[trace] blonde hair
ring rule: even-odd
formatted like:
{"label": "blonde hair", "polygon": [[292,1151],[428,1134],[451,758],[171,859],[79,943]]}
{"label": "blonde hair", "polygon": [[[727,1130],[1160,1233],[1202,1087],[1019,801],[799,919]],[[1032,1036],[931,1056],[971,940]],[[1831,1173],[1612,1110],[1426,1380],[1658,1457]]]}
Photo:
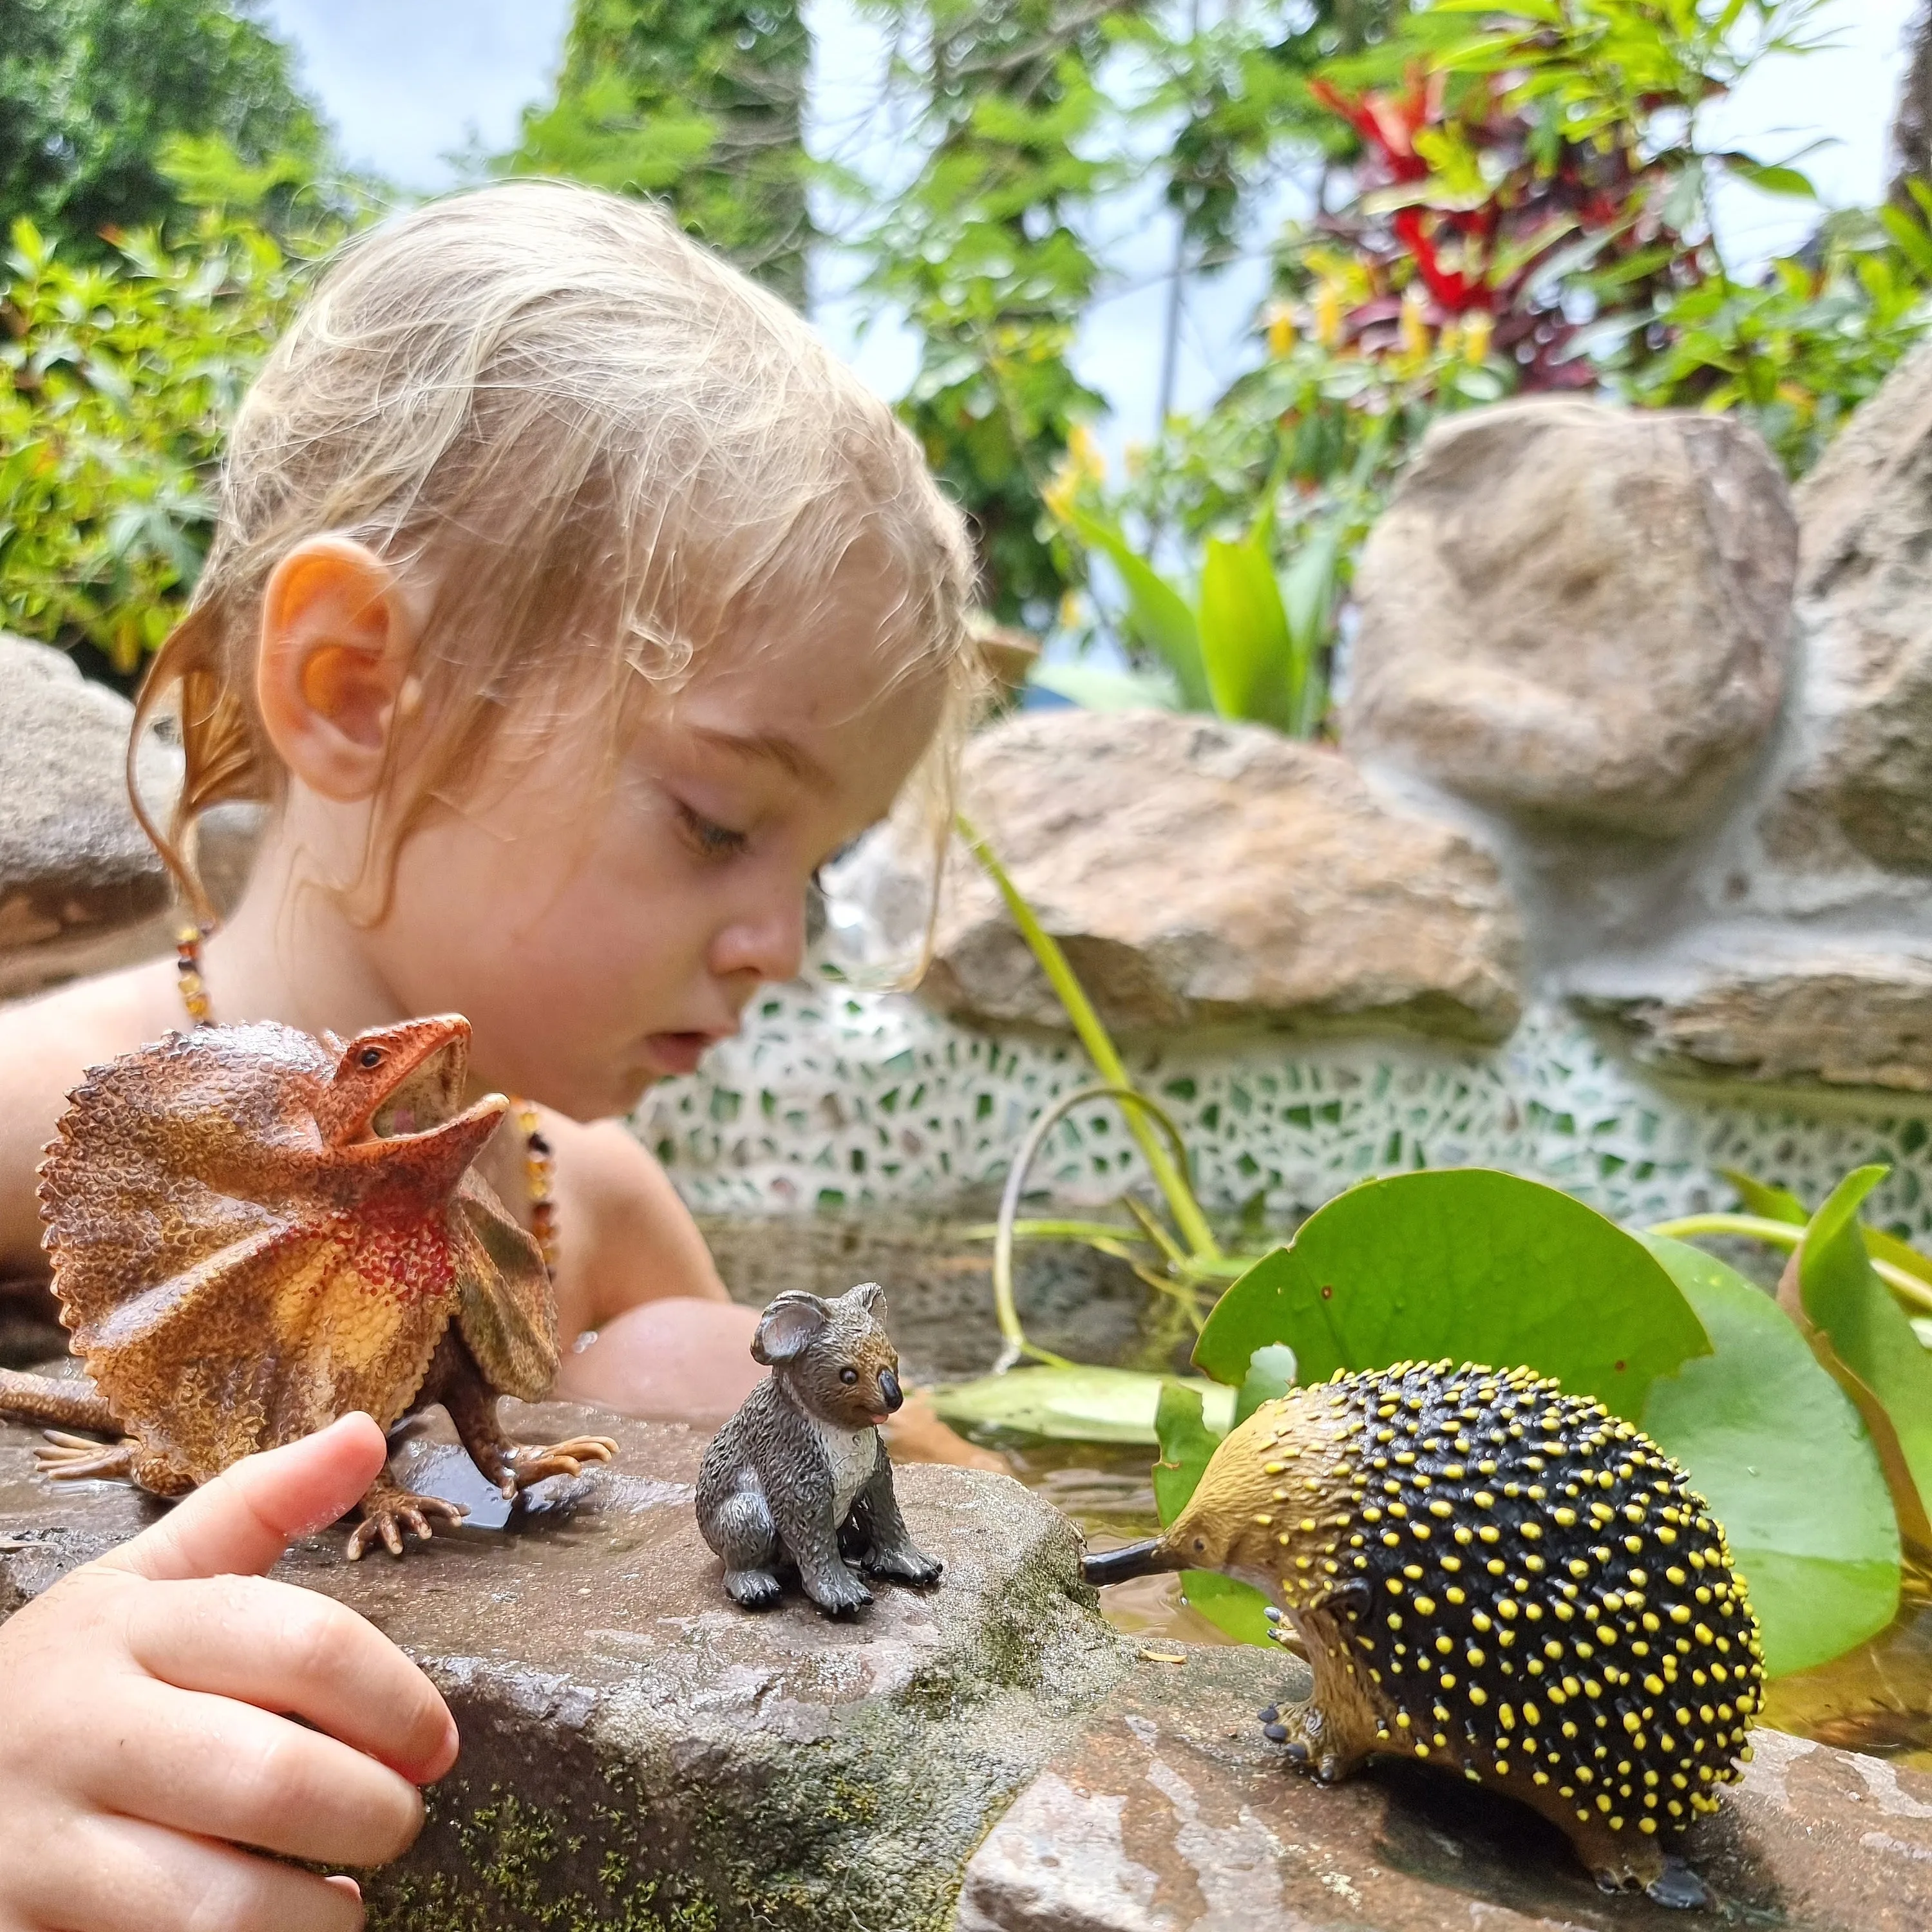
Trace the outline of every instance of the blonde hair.
{"label": "blonde hair", "polygon": [[469,769],[512,710],[602,680],[623,704],[627,687],[668,692],[748,613],[809,611],[856,547],[883,566],[899,594],[884,644],[897,676],[937,669],[955,694],[947,737],[957,737],[976,678],[965,622],[973,570],[962,519],[938,492],[910,434],[791,310],[688,239],[650,205],[557,182],[505,183],[424,206],[351,242],[332,264],[249,392],[233,428],[222,479],[218,527],[188,615],[159,652],[140,694],[128,758],[164,698],[176,694],[187,772],[168,836],[135,808],[200,918],[212,916],[192,854],[194,821],[218,802],[278,800],[286,779],[256,706],[255,673],[262,593],[274,567],[296,543],[326,532],[356,539],[424,585],[427,610],[412,670],[419,683],[406,796],[399,796],[393,749],[370,849],[392,850],[432,798]]}

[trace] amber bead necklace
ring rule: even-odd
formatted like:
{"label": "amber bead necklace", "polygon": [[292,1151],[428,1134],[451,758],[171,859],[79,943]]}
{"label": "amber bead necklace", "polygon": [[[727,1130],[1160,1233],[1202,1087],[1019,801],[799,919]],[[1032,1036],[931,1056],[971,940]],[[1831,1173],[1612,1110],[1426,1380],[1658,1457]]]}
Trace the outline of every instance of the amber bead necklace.
{"label": "amber bead necklace", "polygon": [[[525,1177],[530,1208],[531,1232],[548,1270],[555,1274],[556,1238],[554,1150],[542,1130],[536,1105],[520,1096],[511,1096],[511,1105],[524,1137]],[[176,944],[178,984],[183,1005],[192,1023],[198,1027],[214,1024],[202,969],[202,947],[212,928],[190,925],[180,928]]]}

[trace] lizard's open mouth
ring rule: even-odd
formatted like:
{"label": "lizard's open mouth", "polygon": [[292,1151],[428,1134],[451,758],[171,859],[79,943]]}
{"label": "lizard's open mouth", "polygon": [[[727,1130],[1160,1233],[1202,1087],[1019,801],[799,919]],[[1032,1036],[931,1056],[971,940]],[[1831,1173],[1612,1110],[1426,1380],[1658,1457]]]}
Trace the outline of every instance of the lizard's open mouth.
{"label": "lizard's open mouth", "polygon": [[388,1139],[405,1138],[436,1128],[448,1121],[458,1112],[467,1067],[465,1043],[452,1038],[423,1055],[404,1076],[369,1118],[366,1130],[368,1138]]}

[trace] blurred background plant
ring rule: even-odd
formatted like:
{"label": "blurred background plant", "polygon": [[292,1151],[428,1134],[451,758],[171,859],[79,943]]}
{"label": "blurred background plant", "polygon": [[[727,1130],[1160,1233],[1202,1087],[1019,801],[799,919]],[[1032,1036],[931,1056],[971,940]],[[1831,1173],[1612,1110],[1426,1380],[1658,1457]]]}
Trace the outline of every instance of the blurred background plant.
{"label": "blurred background plant", "polygon": [[[1582,389],[1636,406],[1729,409],[1750,417],[1796,476],[1927,329],[1932,194],[1910,158],[1883,206],[1819,214],[1804,246],[1745,274],[1726,260],[1713,211],[1720,191],[1809,198],[1803,153],[1744,153],[1718,134],[1713,110],[1763,62],[1816,46],[1846,0],[862,0],[879,52],[854,128],[814,136],[812,39],[799,0],[575,0],[559,79],[503,156],[472,152],[476,171],[551,171],[664,200],[687,226],[794,301],[830,297],[904,322],[917,348],[899,409],[975,526],[990,614],[1049,640],[1036,684],[1063,700],[1173,704],[1322,734],[1356,553],[1407,460],[1438,416],[1525,390]],[[91,669],[124,677],[167,626],[197,568],[220,425],[315,254],[396,196],[341,177],[328,130],[253,0],[0,0],[0,233],[13,236],[4,301],[8,492],[0,511],[0,616],[12,628],[76,647]],[[1124,290],[1149,220],[1170,226],[1157,434],[1109,474],[1099,453],[1110,403],[1083,371],[1082,334]],[[1270,284],[1247,333],[1250,363],[1204,408],[1174,410],[1182,298],[1262,257]]]}

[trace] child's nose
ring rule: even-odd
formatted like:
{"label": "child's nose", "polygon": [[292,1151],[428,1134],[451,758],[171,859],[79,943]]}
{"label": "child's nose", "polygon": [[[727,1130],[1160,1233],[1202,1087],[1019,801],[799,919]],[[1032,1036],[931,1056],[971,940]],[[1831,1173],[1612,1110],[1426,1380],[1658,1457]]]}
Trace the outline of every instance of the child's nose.
{"label": "child's nose", "polygon": [[802,964],[806,943],[804,895],[796,893],[750,910],[721,932],[713,945],[711,966],[718,977],[728,977],[748,973],[767,982],[783,982],[795,976]]}

